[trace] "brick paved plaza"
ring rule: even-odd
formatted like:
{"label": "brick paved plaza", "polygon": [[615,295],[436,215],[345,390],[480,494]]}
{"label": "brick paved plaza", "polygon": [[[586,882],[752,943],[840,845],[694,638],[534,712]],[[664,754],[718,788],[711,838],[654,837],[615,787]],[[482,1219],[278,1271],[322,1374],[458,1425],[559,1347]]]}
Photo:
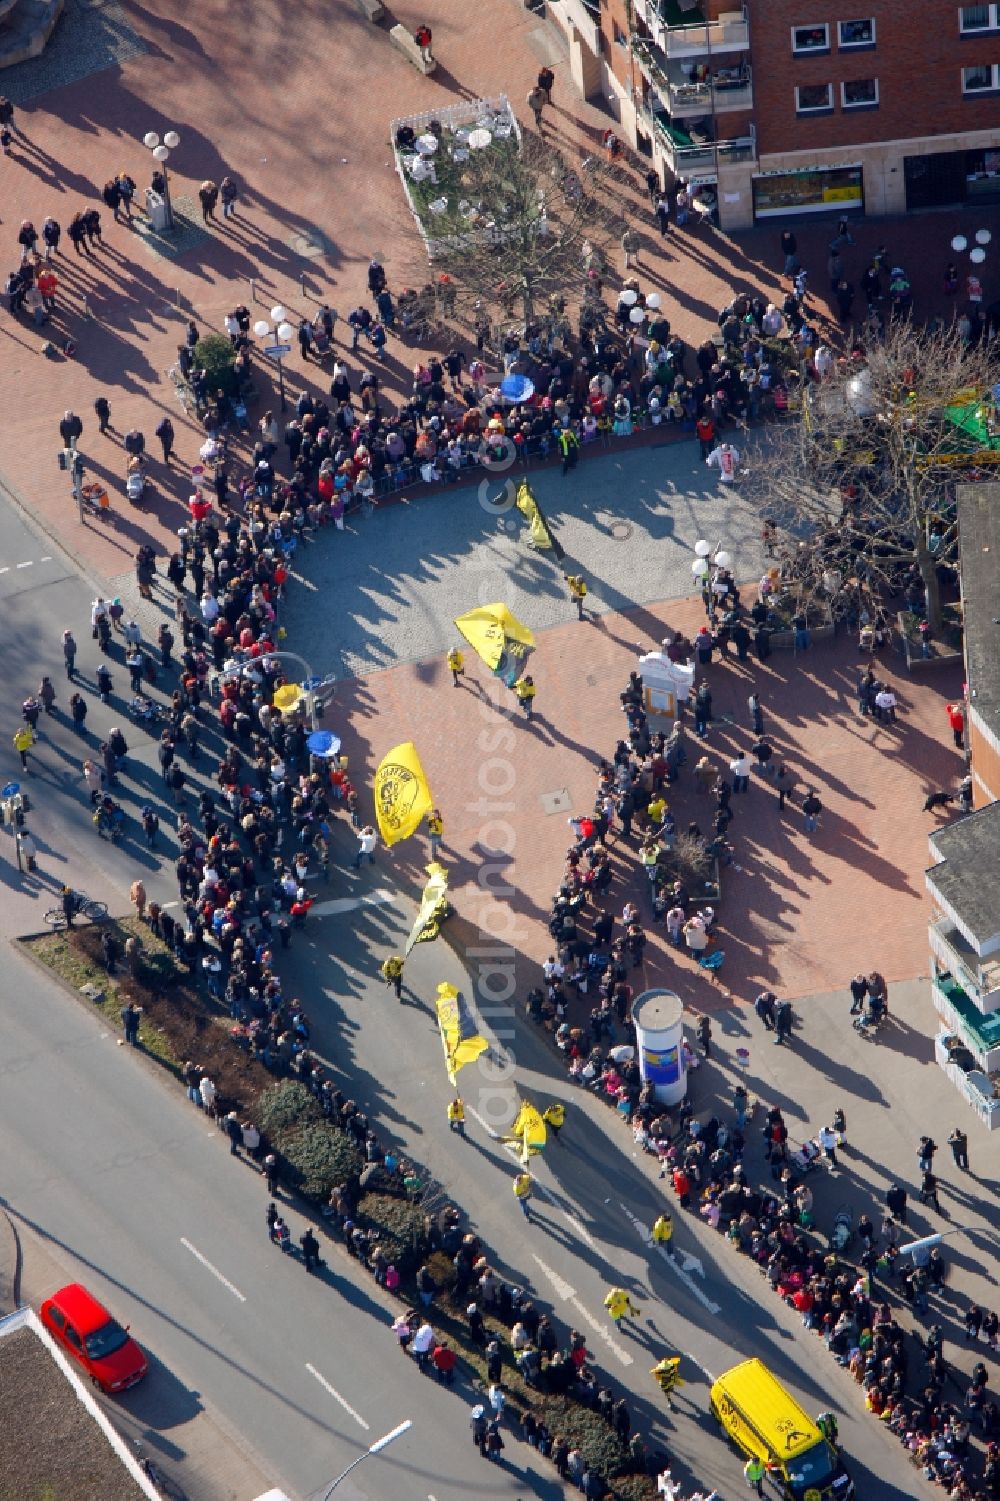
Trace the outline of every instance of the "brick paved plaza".
{"label": "brick paved plaza", "polygon": [[[23,130],[3,168],[9,266],[16,265],[16,224],[52,213],[65,225],[79,206],[98,201],[107,177],[127,169],[144,190],[152,164],[141,137],[176,127],[182,140],[170,163],[174,201],[197,219],[196,192],[201,180],[233,174],[245,188],[238,220],[185,234],[178,255],[163,256],[139,232],[105,222],[105,248],[93,262],[76,256],[64,235],[57,317],[42,332],[6,318],[2,324],[0,473],[25,506],[93,572],[106,578],[128,571],[137,544],[147,539],[164,546],[182,520],[188,470],[200,441],[165,379],[189,316],[216,330],[228,308],[251,297],[252,278],[260,313],[281,300],[293,318],[327,299],[344,317],[363,296],[367,263],[374,252],[383,257],[393,289],[423,281],[426,264],[392,164],[388,125],[392,118],[506,90],[519,115],[540,63],[553,58],[557,78],[548,134],[574,162],[593,149],[607,117],[575,96],[555,40],[537,17],[512,0],[469,12],[453,0],[396,7],[392,17],[410,27],[429,20],[441,66],[425,79],[390,45],[386,26],[372,27],[348,0],[298,5],[292,29],[283,10],[259,0],[242,8],[238,38],[225,0],[208,0],[193,13],[156,0],[144,5],[70,0],[48,54],[5,74],[3,87],[15,103]],[[682,230],[664,247],[639,188],[643,165],[633,161],[630,197],[642,236],[639,277],[664,293],[664,310],[687,341],[701,340],[734,289],[755,288],[771,298],[779,291],[777,228],[760,229],[734,241],[712,230]],[[884,240],[911,271],[919,311],[935,305],[950,235],[978,226],[937,215],[919,220],[862,224],[847,266],[857,281],[865,255]],[[152,501],[141,515],[123,504],[124,461],[118,438],[97,439],[91,404],[100,391],[108,396],[118,436],[135,424],[149,435],[165,410],[179,429],[174,472],[155,466]],[[55,465],[58,419],[71,406],[85,419],[83,449],[91,472],[108,484],[118,512],[113,528],[81,527]],[[822,301],[827,225],[801,227],[800,250]],[[398,394],[418,352],[392,339],[382,372],[388,392]],[[297,352],[288,360],[292,398],[319,373],[303,368]],[[59,348],[67,335],[78,343],[75,359],[40,353],[48,334]]]}

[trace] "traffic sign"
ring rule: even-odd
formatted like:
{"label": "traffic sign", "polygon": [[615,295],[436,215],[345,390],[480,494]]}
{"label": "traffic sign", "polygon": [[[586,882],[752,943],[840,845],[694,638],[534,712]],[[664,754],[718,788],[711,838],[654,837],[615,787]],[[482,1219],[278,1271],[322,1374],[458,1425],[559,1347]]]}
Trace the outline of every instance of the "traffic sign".
{"label": "traffic sign", "polygon": [[20,782],[12,781],[4,785],[0,790],[0,797],[7,798],[15,796],[20,790]]}
{"label": "traffic sign", "polygon": [[279,359],[291,352],[292,348],[291,344],[281,343],[264,346],[264,353],[269,357]]}
{"label": "traffic sign", "polygon": [[318,676],[311,676],[303,679],[302,688],[308,692],[315,692],[322,684],[322,679]]}

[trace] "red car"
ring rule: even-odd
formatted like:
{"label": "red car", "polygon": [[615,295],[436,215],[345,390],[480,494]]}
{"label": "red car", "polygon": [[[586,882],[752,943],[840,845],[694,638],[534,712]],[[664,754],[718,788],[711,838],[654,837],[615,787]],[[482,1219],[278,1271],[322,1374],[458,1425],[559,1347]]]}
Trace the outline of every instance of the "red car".
{"label": "red car", "polygon": [[128,1326],[122,1327],[81,1284],[69,1284],[42,1303],[39,1316],[47,1329],[70,1355],[80,1364],[95,1384],[107,1393],[119,1393],[137,1384],[147,1373],[148,1363],[141,1349],[128,1333]]}

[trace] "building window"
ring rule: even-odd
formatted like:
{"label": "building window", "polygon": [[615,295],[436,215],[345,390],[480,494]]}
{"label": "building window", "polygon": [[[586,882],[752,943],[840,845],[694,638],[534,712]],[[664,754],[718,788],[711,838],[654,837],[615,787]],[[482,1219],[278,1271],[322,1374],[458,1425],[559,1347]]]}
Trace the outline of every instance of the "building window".
{"label": "building window", "polygon": [[974,95],[986,92],[1000,91],[1000,64],[980,64],[967,67],[962,69],[962,85],[963,93],[967,95]]}
{"label": "building window", "polygon": [[874,47],[876,40],[875,18],[865,18],[838,22],[838,46],[840,50],[857,49]]}
{"label": "building window", "polygon": [[792,27],[792,52],[797,55],[807,55],[828,52],[830,47],[829,34],[829,25],[821,25]]}
{"label": "building window", "polygon": [[804,85],[797,87],[795,91],[796,103],[796,113],[801,114],[810,114],[831,112],[833,107],[832,94],[832,85],[827,83]]}
{"label": "building window", "polygon": [[962,6],[959,11],[960,21],[960,32],[964,34],[1000,30],[1000,5],[994,3]]}
{"label": "building window", "polygon": [[618,24],[617,22],[613,22],[613,40],[617,46],[624,48],[628,47],[628,37]]}
{"label": "building window", "polygon": [[841,101],[843,109],[875,108],[879,102],[879,89],[877,78],[841,82]]}

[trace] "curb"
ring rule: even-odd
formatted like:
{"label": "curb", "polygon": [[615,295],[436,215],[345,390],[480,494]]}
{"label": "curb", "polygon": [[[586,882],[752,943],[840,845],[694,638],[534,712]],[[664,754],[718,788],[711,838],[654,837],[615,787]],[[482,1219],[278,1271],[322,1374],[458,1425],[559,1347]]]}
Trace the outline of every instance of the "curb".
{"label": "curb", "polygon": [[20,1305],[20,1291],[23,1262],[23,1251],[15,1224],[4,1206],[0,1205],[0,1316],[14,1312]]}

